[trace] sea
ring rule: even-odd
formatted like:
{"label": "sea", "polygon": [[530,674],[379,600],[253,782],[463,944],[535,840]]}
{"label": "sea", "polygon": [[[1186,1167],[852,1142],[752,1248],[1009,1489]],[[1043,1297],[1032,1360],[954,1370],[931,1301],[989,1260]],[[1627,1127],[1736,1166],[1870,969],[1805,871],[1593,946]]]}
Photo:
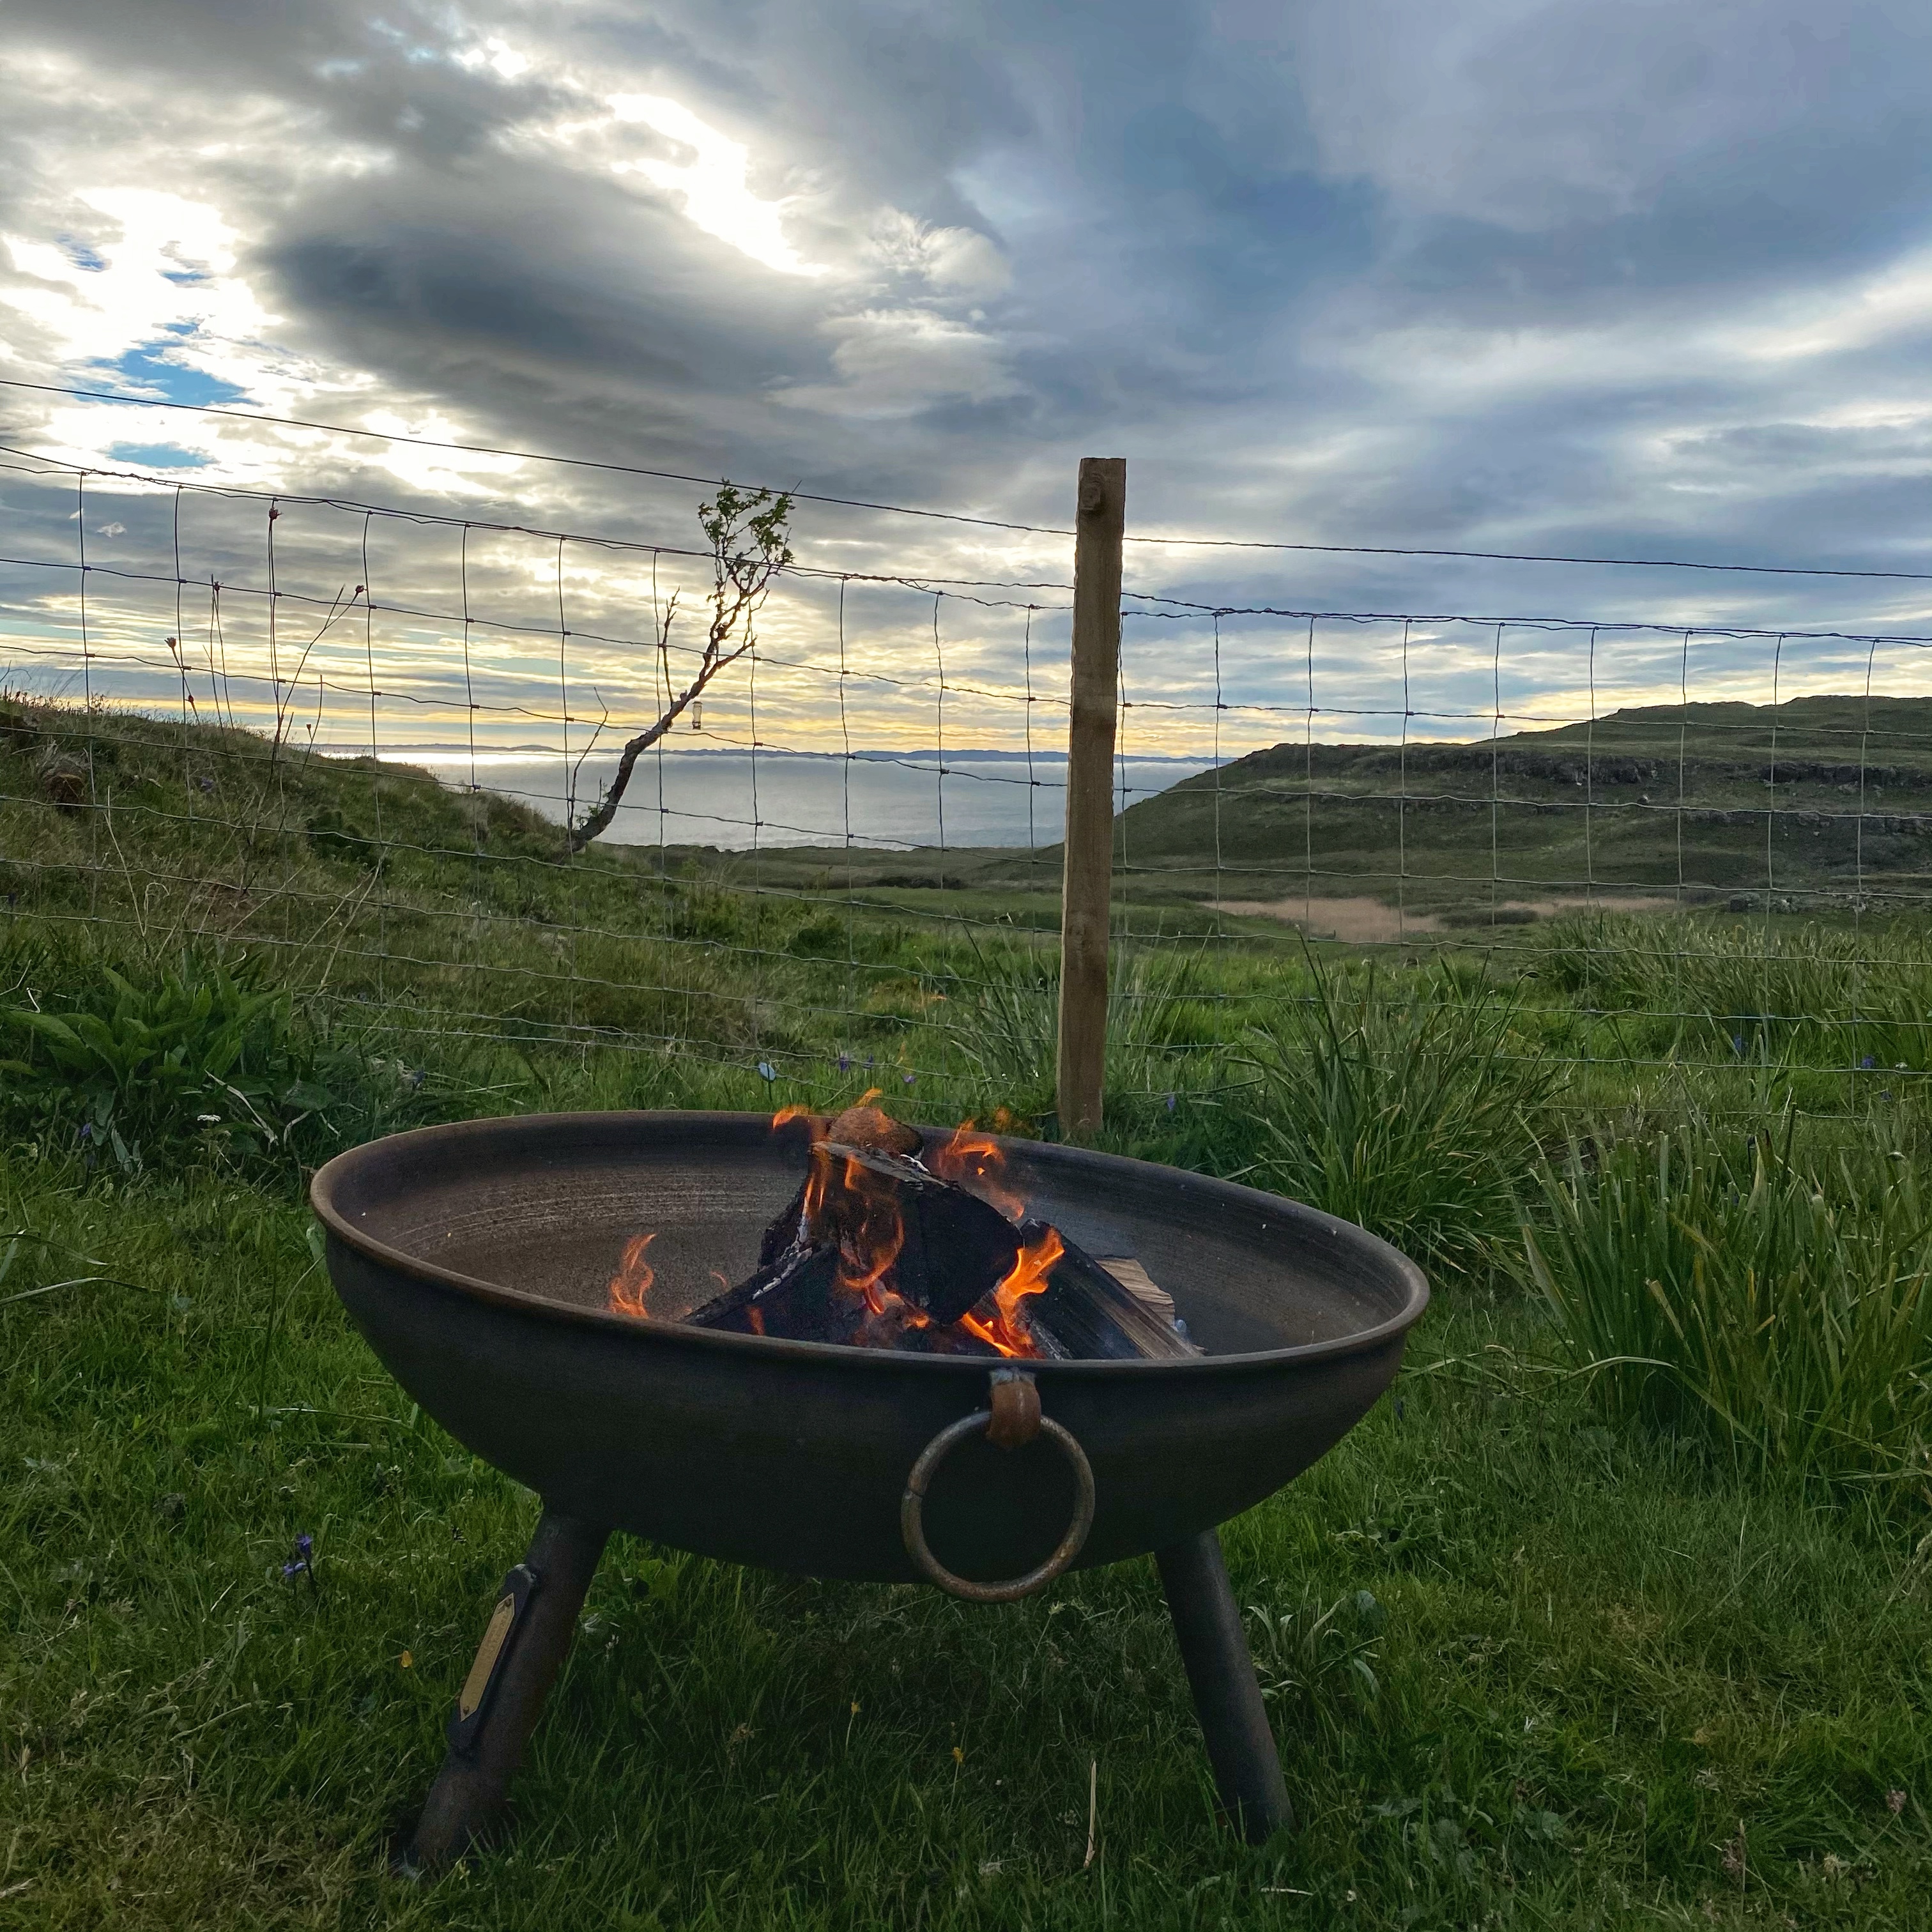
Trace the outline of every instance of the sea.
{"label": "sea", "polygon": [[[757,847],[846,844],[884,850],[926,847],[1049,845],[1064,833],[1066,768],[1065,755],[968,749],[862,750],[850,753],[758,752],[681,746],[640,757],[605,841],[636,845],[700,845],[740,851]],[[384,760],[423,766],[454,788],[476,788],[516,800],[561,824],[572,795],[579,820],[598,802],[616,768],[615,756],[594,757],[569,770],[559,754],[470,753],[443,746],[384,748]],[[1176,758],[1131,758],[1116,762],[1116,812],[1210,767],[1209,761]]]}

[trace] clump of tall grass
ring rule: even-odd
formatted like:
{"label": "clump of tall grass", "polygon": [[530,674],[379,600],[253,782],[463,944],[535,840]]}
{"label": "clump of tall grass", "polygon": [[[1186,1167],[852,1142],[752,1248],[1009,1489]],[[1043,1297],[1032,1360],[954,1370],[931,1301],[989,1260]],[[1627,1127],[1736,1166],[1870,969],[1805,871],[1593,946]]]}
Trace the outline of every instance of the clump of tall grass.
{"label": "clump of tall grass", "polygon": [[1523,1235],[1528,1268],[1551,1309],[1558,1347],[1608,1414],[1709,1436],[1750,1464],[1845,1478],[1899,1481],[1926,1495],[1932,1421],[1932,1228],[1911,1159],[1875,1144],[1856,1162],[1841,1148],[1808,1157],[1796,1148],[1790,1116],[1779,1132],[1728,1142],[1690,1125],[1650,1141],[1573,1152],[1567,1166],[1543,1171],[1540,1222]]}
{"label": "clump of tall grass", "polygon": [[1518,1037],[1514,1004],[1480,979],[1443,970],[1392,984],[1373,970],[1346,976],[1314,964],[1312,994],[1288,1004],[1246,1035],[1246,1053],[1258,1079],[1240,1098],[1252,1113],[1252,1176],[1259,1184],[1370,1228],[1442,1276],[1485,1275],[1510,1251],[1518,1225],[1514,1196],[1541,1156],[1538,1131],[1562,1078],[1561,1070]]}
{"label": "clump of tall grass", "polygon": [[1552,922],[1538,970],[1551,983],[1595,1007],[1650,1014],[1685,1042],[1723,1060],[1787,1055],[1798,1064],[1884,1072],[1932,1066],[1932,956],[1922,936],[1875,924],[1856,930],[1814,924],[1772,928],[1705,920],[1593,914]]}
{"label": "clump of tall grass", "polygon": [[[966,1066],[970,1086],[1021,1118],[1041,1118],[1054,1107],[1059,974],[1058,954],[1042,948],[1001,951],[976,948],[973,972],[950,986],[946,1026],[951,1052]],[[1196,952],[1136,949],[1117,956],[1108,982],[1107,1087],[1111,1094],[1142,1094],[1198,1084],[1192,1066],[1217,1037],[1219,995],[1206,982],[1202,957]]]}

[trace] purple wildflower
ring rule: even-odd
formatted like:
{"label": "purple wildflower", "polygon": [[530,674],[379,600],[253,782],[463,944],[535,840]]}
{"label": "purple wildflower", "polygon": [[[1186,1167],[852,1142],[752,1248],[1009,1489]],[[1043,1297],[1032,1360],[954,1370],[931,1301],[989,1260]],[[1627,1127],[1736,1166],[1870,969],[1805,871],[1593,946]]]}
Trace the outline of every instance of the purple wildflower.
{"label": "purple wildflower", "polygon": [[298,1577],[306,1575],[311,1590],[317,1588],[314,1553],[314,1537],[304,1532],[296,1536],[292,1557],[281,1565],[281,1574],[292,1586]]}

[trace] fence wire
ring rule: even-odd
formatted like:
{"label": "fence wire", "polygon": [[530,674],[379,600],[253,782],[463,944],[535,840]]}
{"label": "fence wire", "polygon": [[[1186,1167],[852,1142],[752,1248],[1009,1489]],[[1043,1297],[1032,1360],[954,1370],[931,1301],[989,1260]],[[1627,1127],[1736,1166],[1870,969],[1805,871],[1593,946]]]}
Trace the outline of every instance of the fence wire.
{"label": "fence wire", "polygon": [[[818,499],[757,620],[756,644],[640,759],[608,835],[580,852],[566,837],[610,784],[619,746],[662,715],[698,662],[713,566],[690,501],[653,508],[648,532],[565,529],[438,508],[56,464],[17,449],[4,456],[8,556],[0,559],[0,867],[10,937],[64,932],[104,965],[192,944],[257,952],[324,1018],[422,1054],[434,1042],[608,1062],[610,1096],[650,1098],[666,1066],[695,1066],[784,1099],[856,1088],[1010,1094],[1049,1106],[1072,587],[1052,578],[840,568],[842,500]],[[1248,1030],[1317,997],[1313,960],[1381,962],[1371,998],[1399,1004],[1422,986],[1500,981],[1520,1003],[1510,1051],[1565,1063],[1579,1106],[1600,1105],[1614,1080],[1692,1070],[1747,1105],[1771,1067],[1803,1077],[1808,1105],[1890,1099],[1923,1078],[1932,1042],[1932,717],[1924,636],[1635,615],[1485,616],[1294,604],[1167,578],[1139,555],[1123,603],[1111,1092],[1172,1112],[1240,1079]]]}

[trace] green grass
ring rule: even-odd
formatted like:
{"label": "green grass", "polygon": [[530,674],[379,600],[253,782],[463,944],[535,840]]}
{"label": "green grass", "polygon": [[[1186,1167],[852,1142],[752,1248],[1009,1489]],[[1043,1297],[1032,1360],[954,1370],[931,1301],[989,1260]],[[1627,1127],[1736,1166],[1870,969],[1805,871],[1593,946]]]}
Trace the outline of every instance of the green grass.
{"label": "green grass", "polygon": [[[1894,1480],[1931,1382],[1899,1163],[1924,1168],[1929,955],[1903,924],[1754,914],[1544,921],[1358,961],[1256,925],[1178,946],[1153,932],[1214,929],[1204,908],[1136,895],[1114,988],[1106,1145],[1310,1194],[1430,1255],[1440,1290],[1395,1394],[1312,1472],[1225,1533],[1301,1825],[1258,1853],[1221,1830],[1150,1564],[1078,1577],[1012,1610],[750,1574],[619,1540],[518,1790],[518,1834],[427,1888],[389,1879],[385,1848],[425,1788],[492,1589],[527,1537],[536,1504],[414,1413],[350,1326],[313,1260],[297,1181],[328,1150],[399,1120],[567,1107],[834,1105],[876,1084],[908,1117],[1009,1116],[1048,1133],[1056,967],[1051,866],[898,854],[847,878],[824,854],[740,858],[596,849],[564,866],[554,827],[402,770],[308,760],[235,734],[20,706],[0,722],[0,1005],[70,1022],[9,1024],[0,1127],[0,1927],[187,1926],[1916,1926],[1932,1886],[1932,1538],[1922,1487]],[[1561,1320],[1504,1265],[1519,1204],[1532,1212],[1546,1264],[1599,1326]],[[1668,1388],[1592,1367],[1614,1352],[1671,1359],[1637,1282],[1654,1276],[1701,1352],[1682,1351]],[[1797,1138],[1767,1206],[1739,1145],[1790,1109]],[[1690,1135],[1698,1186],[1643,1194],[1658,1135]],[[1535,1178],[1576,1138],[1590,1150],[1568,1203]],[[211,1080],[242,1090],[262,1125],[205,1122]],[[319,1589],[282,1576],[297,1534],[315,1536]],[[1100,1852],[1084,1870],[1088,1769],[1098,1767]],[[129,1159],[82,1126],[126,1124]],[[1712,1428],[1714,1395],[1749,1426]]]}
{"label": "green grass", "polygon": [[1889,1147],[1874,1136],[1852,1154],[1795,1149],[1797,1121],[1789,1115],[1777,1128],[1746,1141],[1684,1129],[1658,1139],[1574,1152],[1568,1172],[1544,1174],[1540,1222],[1526,1234],[1532,1274],[1549,1301],[1562,1350],[1606,1412],[1707,1433],[1756,1466],[1881,1484],[1901,1508],[1922,1508],[1932,1489],[1932,1230],[1918,1179],[1923,1146]]}
{"label": "green grass", "polygon": [[[22,1246],[0,1293],[88,1273],[112,1277],[0,1306],[5,1778],[0,1784],[0,1923],[39,1928],[123,1926],[1690,1924],[1909,1925],[1932,1884],[1928,1562],[1864,1512],[1820,1509],[1795,1486],[1746,1482],[1693,1448],[1598,1417],[1521,1370],[1538,1319],[1525,1304],[1438,1306],[1396,1393],[1314,1472],[1226,1532],[1302,1822],[1276,1846],[1250,1852],[1220,1828],[1150,1565],[1078,1577],[1026,1606],[982,1612],[920,1591],[818,1584],[740,1571],[620,1540],[594,1588],[582,1636],[517,1790],[521,1829],[508,1846],[420,1891],[385,1875],[386,1838],[422,1793],[490,1590],[532,1523],[536,1503],[412,1413],[349,1326],[311,1261],[297,1207],[235,1182],[69,1185],[12,1163],[0,1172],[1,1219],[59,1246]],[[286,1583],[280,1567],[298,1532],[315,1535],[319,1590]],[[1100,1850],[1083,1872],[1088,1765],[1098,1765]]]}
{"label": "green grass", "polygon": [[1514,1247],[1518,1219],[1513,1190],[1533,1160],[1562,1076],[1553,1063],[1523,1051],[1514,1006],[1481,979],[1443,970],[1408,980],[1393,998],[1372,968],[1348,977],[1316,967],[1311,1000],[1285,1002],[1247,1036],[1258,1084],[1245,1110],[1258,1130],[1251,1177],[1258,1184],[1372,1229],[1454,1286],[1491,1275],[1504,1245]]}

